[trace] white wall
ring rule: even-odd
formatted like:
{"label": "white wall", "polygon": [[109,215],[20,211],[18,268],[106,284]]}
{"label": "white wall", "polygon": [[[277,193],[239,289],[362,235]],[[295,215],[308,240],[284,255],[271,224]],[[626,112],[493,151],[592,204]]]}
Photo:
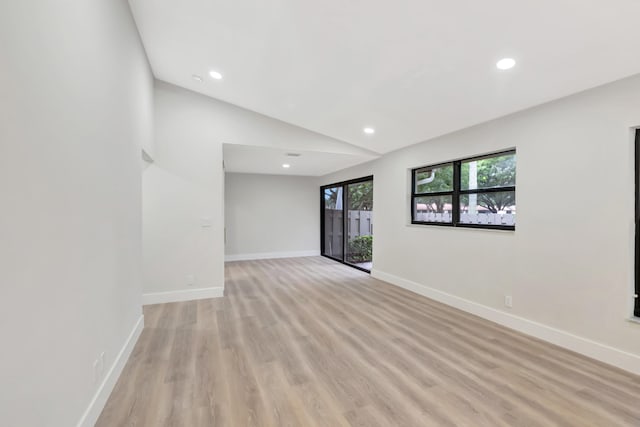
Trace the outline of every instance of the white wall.
{"label": "white wall", "polygon": [[[376,222],[373,251],[374,275],[407,287],[617,365],[640,373],[640,325],[626,321],[631,313],[633,281],[634,192],[632,127],[640,125],[640,75],[520,113],[391,153],[371,163],[323,177],[323,184],[373,173]],[[517,147],[517,230],[513,232],[410,225],[409,194],[409,168],[511,148]],[[505,295],[513,295],[513,309],[506,309],[503,304]]]}
{"label": "white wall", "polygon": [[[191,291],[198,289],[222,289],[224,285],[224,244],[222,144],[217,129],[216,111],[209,98],[160,82],[155,83],[155,131],[154,162],[143,172],[143,286],[145,295],[162,292]],[[194,276],[191,283],[186,276]]]}
{"label": "white wall", "polygon": [[[224,284],[224,176],[222,164],[222,143],[319,151],[358,155],[371,154],[365,150],[325,136],[156,80],[155,87],[155,104],[153,164],[145,169],[143,177],[143,275],[144,301],[148,303],[219,294]],[[202,227],[202,218],[206,218],[211,227]],[[188,276],[195,276],[194,284],[189,285]],[[210,291],[195,293],[195,289],[206,289]]]}
{"label": "white wall", "polygon": [[226,173],[225,178],[225,205],[226,239],[225,253],[228,260],[266,257],[319,255],[319,189],[317,178],[313,177]]}
{"label": "white wall", "polygon": [[[126,0],[80,0],[61,2],[6,1],[0,3],[0,193],[2,197],[0,216],[0,330],[3,345],[0,354],[0,426],[76,426],[133,329],[141,317],[140,255],[141,251],[141,197],[140,148],[151,140],[152,77]],[[102,351],[105,355],[104,375],[95,382],[92,364]],[[100,401],[93,407],[99,414]]]}

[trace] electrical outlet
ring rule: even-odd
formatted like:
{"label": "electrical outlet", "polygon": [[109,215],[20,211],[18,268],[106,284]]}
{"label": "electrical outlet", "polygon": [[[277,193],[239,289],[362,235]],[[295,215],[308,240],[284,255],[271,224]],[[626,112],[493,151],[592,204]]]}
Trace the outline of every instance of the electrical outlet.
{"label": "electrical outlet", "polygon": [[186,285],[189,286],[193,286],[195,283],[195,276],[193,275],[187,275],[186,278]]}
{"label": "electrical outlet", "polygon": [[508,295],[505,295],[504,300],[504,305],[509,308],[512,308],[513,305],[512,296]]}

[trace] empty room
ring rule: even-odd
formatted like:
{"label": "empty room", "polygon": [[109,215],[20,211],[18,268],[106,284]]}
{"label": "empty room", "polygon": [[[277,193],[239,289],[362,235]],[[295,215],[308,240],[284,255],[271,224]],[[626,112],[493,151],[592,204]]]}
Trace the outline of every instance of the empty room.
{"label": "empty room", "polygon": [[64,1],[0,0],[0,355],[0,427],[418,427],[463,426],[640,427],[640,2],[635,0],[447,1],[70,0]]}

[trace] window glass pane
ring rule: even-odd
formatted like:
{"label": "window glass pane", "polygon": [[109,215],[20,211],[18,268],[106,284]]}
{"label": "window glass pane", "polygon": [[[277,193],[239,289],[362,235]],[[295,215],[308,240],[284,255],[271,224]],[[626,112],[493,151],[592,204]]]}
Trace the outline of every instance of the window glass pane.
{"label": "window glass pane", "polygon": [[370,271],[372,266],[373,214],[372,210],[373,204],[373,180],[347,185],[347,206],[348,210],[347,215],[347,241],[345,261]]}
{"label": "window glass pane", "polygon": [[461,190],[467,190],[495,188],[516,185],[516,154],[510,153],[468,161],[461,162]]}
{"label": "window glass pane", "polygon": [[332,188],[328,188],[324,189],[324,201],[325,209],[335,209],[342,210],[342,187],[334,187]]}
{"label": "window glass pane", "polygon": [[415,193],[428,193],[449,191],[453,191],[453,165],[451,164],[434,167],[430,167],[419,169],[415,171],[415,185],[416,183]]}
{"label": "window glass pane", "polygon": [[343,186],[325,188],[324,193],[324,253],[322,254],[342,260],[343,252],[343,238],[342,234],[343,228],[343,194]]}
{"label": "window glass pane", "polygon": [[441,196],[415,197],[413,205],[415,221],[433,222],[452,223],[452,196],[448,195]]}
{"label": "window glass pane", "polygon": [[516,221],[516,208],[515,191],[509,191],[505,192],[497,192],[460,195],[460,224],[474,224],[497,225],[514,226]]}

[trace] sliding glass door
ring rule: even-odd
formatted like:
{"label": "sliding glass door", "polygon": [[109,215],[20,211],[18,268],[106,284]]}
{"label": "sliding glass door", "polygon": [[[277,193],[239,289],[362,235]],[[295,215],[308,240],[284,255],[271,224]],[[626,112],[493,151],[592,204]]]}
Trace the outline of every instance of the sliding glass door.
{"label": "sliding glass door", "polygon": [[342,260],[344,252],[343,235],[344,212],[343,207],[343,188],[339,186],[335,187],[323,188],[323,219],[322,217],[324,231],[323,236],[323,250],[322,254],[338,260]]}
{"label": "sliding glass door", "polygon": [[322,255],[326,256],[365,271],[370,271],[372,264],[373,218],[373,176],[363,178],[321,187],[322,216],[321,221],[321,233]]}

